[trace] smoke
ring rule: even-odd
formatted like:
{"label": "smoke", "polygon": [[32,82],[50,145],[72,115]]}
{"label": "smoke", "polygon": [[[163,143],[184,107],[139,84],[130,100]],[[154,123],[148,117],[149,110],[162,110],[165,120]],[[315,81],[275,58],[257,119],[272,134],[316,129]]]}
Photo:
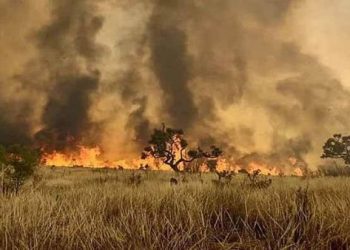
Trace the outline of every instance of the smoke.
{"label": "smoke", "polygon": [[52,92],[45,107],[42,119],[45,126],[46,127],[36,134],[36,138],[47,147],[58,150],[63,150],[68,146],[75,146],[83,141],[84,135],[92,125],[89,120],[87,112],[90,106],[89,94],[98,87],[98,72],[96,72],[96,76],[93,75],[67,76],[57,83]]}
{"label": "smoke", "polygon": [[[46,20],[45,12],[39,10],[45,10],[45,5],[39,1],[31,4],[23,1],[0,1],[0,21],[1,25],[0,40],[0,137],[0,144],[25,143],[30,143],[31,137],[32,127],[35,127],[40,119],[40,105],[42,101],[42,97],[33,95],[35,91],[40,93],[40,88],[34,89],[30,79],[20,75],[22,70],[26,67],[27,63],[31,56],[35,55],[35,46],[28,42],[27,40],[33,30],[41,26],[42,20]],[[29,23],[26,19],[31,20]]]}
{"label": "smoke", "polygon": [[[344,116],[350,107],[346,104],[346,97],[350,94],[334,76],[329,68],[322,64],[315,55],[306,54],[297,40],[287,33],[291,28],[290,21],[298,8],[302,8],[302,4],[292,4],[292,1],[233,1],[205,1],[205,4],[198,4],[187,10],[192,19],[189,23],[189,42],[193,56],[192,64],[196,66],[194,81],[197,89],[196,94],[197,104],[209,97],[213,100],[210,111],[216,115],[198,132],[199,136],[205,136],[205,131],[211,131],[209,136],[219,143],[234,146],[244,158],[246,154],[255,153],[276,162],[280,162],[277,158],[286,160],[291,156],[314,165],[319,156],[320,146],[332,131],[344,131],[350,122]],[[205,121],[206,117],[202,115],[199,120]]]}
{"label": "smoke", "polygon": [[144,97],[143,98],[134,100],[136,105],[138,105],[138,106],[129,116],[128,122],[127,125],[134,128],[136,132],[135,135],[135,139],[140,142],[143,143],[148,140],[149,132],[151,130],[149,121],[145,116],[145,111],[147,104],[147,99],[148,98]]}
{"label": "smoke", "polygon": [[98,15],[98,10],[92,1],[82,0],[72,2],[68,1],[56,1],[52,2],[51,11],[52,15],[50,23],[40,29],[35,37],[37,44],[40,49],[38,63],[47,70],[48,74],[47,83],[47,97],[46,104],[43,109],[42,118],[42,128],[35,136],[39,143],[48,149],[55,150],[63,150],[69,147],[73,147],[83,142],[88,143],[91,138],[85,137],[93,124],[90,121],[88,114],[91,104],[91,94],[98,89],[100,74],[96,64],[104,52],[103,46],[96,43],[95,40],[96,35],[103,25],[103,17]]}
{"label": "smoke", "polygon": [[159,84],[165,95],[165,108],[164,112],[168,115],[170,124],[174,126],[180,123],[182,127],[187,128],[196,120],[197,111],[190,88],[191,70],[191,60],[187,51],[187,35],[181,23],[181,17],[178,13],[182,11],[182,1],[176,0],[163,1],[157,0],[149,22],[149,41],[151,53],[151,65],[159,81]]}
{"label": "smoke", "polygon": [[[323,142],[335,132],[346,133],[350,123],[348,116],[350,109],[346,67],[348,61],[337,48],[343,48],[348,39],[340,40],[333,37],[322,37],[319,31],[322,27],[313,21],[318,13],[335,25],[339,34],[348,33],[344,24],[344,18],[329,14],[326,1],[307,0],[303,1],[252,0],[242,1],[211,0],[191,1],[169,0],[118,1],[110,0],[73,0],[42,0],[32,3],[0,0],[0,19],[3,32],[0,41],[0,113],[0,143],[38,143],[48,150],[72,150],[78,145],[99,145],[110,160],[137,156],[141,147],[146,143],[152,128],[164,122],[168,125],[184,129],[191,142],[206,146],[217,144],[224,148],[226,156],[238,162],[244,162],[248,160],[262,161],[288,167],[288,159],[292,157],[314,168],[317,164]],[[312,41],[321,37],[328,42],[314,47]],[[342,3],[334,4],[331,10],[342,7]]]}

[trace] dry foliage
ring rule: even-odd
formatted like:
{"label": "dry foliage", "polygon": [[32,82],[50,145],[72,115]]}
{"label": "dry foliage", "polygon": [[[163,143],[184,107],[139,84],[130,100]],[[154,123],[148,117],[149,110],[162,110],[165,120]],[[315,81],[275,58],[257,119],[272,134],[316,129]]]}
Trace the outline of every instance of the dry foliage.
{"label": "dry foliage", "polygon": [[141,174],[140,173],[132,172],[131,176],[129,177],[128,182],[130,185],[137,186],[141,184],[142,178]]}
{"label": "dry foliage", "polygon": [[[273,178],[273,188],[262,190],[258,188],[242,188],[240,184],[246,177],[239,175],[233,177],[234,181],[222,189],[213,188],[210,181],[215,176],[211,173],[202,174],[203,184],[190,178],[186,185],[178,185],[175,190],[168,184],[174,173],[150,171],[149,178],[143,179],[138,171],[126,171],[106,170],[109,177],[102,186],[98,179],[99,172],[86,169],[68,169],[62,178],[63,169],[43,169],[43,182],[33,190],[32,185],[24,185],[16,197],[0,197],[0,248],[5,249],[347,249],[350,245],[350,216],[349,181],[347,177],[325,177],[304,181],[297,177]],[[135,188],[142,179],[142,187]],[[125,181],[114,182],[116,177]],[[264,177],[260,176],[256,180],[260,180]]]}
{"label": "dry foliage", "polygon": [[265,189],[271,186],[272,182],[272,180],[271,178],[267,178],[264,176],[260,175],[261,171],[258,169],[251,173],[247,173],[248,181],[249,179],[248,184],[246,181],[242,183],[244,184],[242,185],[247,186],[254,189]]}

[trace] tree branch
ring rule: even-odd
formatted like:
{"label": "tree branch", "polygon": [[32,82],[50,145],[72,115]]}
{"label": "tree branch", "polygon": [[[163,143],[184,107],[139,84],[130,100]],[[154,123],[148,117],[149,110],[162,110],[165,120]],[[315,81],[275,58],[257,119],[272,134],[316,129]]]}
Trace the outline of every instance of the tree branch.
{"label": "tree branch", "polygon": [[186,159],[183,157],[183,153],[185,150],[186,149],[181,149],[180,154],[180,158],[175,164],[177,167],[180,163],[185,162],[189,163],[198,158],[199,157],[194,157],[190,159]]}

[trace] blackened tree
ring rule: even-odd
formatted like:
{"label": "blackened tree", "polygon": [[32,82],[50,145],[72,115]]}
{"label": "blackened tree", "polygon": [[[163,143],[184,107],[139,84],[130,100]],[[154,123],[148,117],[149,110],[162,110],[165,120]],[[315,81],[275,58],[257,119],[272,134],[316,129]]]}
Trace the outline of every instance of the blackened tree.
{"label": "blackened tree", "polygon": [[160,159],[163,163],[171,167],[174,171],[179,172],[180,170],[180,166],[185,163],[189,163],[195,160],[200,158],[213,159],[217,158],[223,154],[222,150],[215,146],[211,146],[210,151],[204,151],[200,148],[194,149],[188,149],[188,142],[184,138],[184,134],[183,130],[179,129],[168,128],[163,124],[163,129],[155,129],[152,135],[148,146],[144,148],[141,158],[145,159],[149,157],[152,157],[156,159]]}
{"label": "blackened tree", "polygon": [[323,147],[323,153],[320,158],[336,158],[343,159],[345,163],[346,164],[350,164],[350,136],[343,136],[340,134],[336,134],[331,138],[329,138],[326,142]]}

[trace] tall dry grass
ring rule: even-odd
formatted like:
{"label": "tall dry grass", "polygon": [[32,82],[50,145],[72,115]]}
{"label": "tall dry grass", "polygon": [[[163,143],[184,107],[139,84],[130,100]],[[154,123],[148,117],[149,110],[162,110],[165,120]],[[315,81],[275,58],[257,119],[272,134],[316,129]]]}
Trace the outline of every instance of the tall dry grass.
{"label": "tall dry grass", "polygon": [[133,185],[130,181],[131,171],[95,171],[83,169],[43,169],[42,183],[28,184],[17,197],[1,197],[0,240],[1,248],[6,249],[337,249],[350,247],[350,179],[346,177],[325,177],[306,180],[294,177],[275,177],[270,187],[266,189],[254,189],[240,184],[244,182],[244,176],[235,176],[229,185],[218,187],[211,182],[217,176],[208,174],[202,176],[203,181],[199,181],[196,176],[189,176],[187,183],[171,186],[169,181],[173,174],[165,172],[156,172],[144,173],[140,185]]}

